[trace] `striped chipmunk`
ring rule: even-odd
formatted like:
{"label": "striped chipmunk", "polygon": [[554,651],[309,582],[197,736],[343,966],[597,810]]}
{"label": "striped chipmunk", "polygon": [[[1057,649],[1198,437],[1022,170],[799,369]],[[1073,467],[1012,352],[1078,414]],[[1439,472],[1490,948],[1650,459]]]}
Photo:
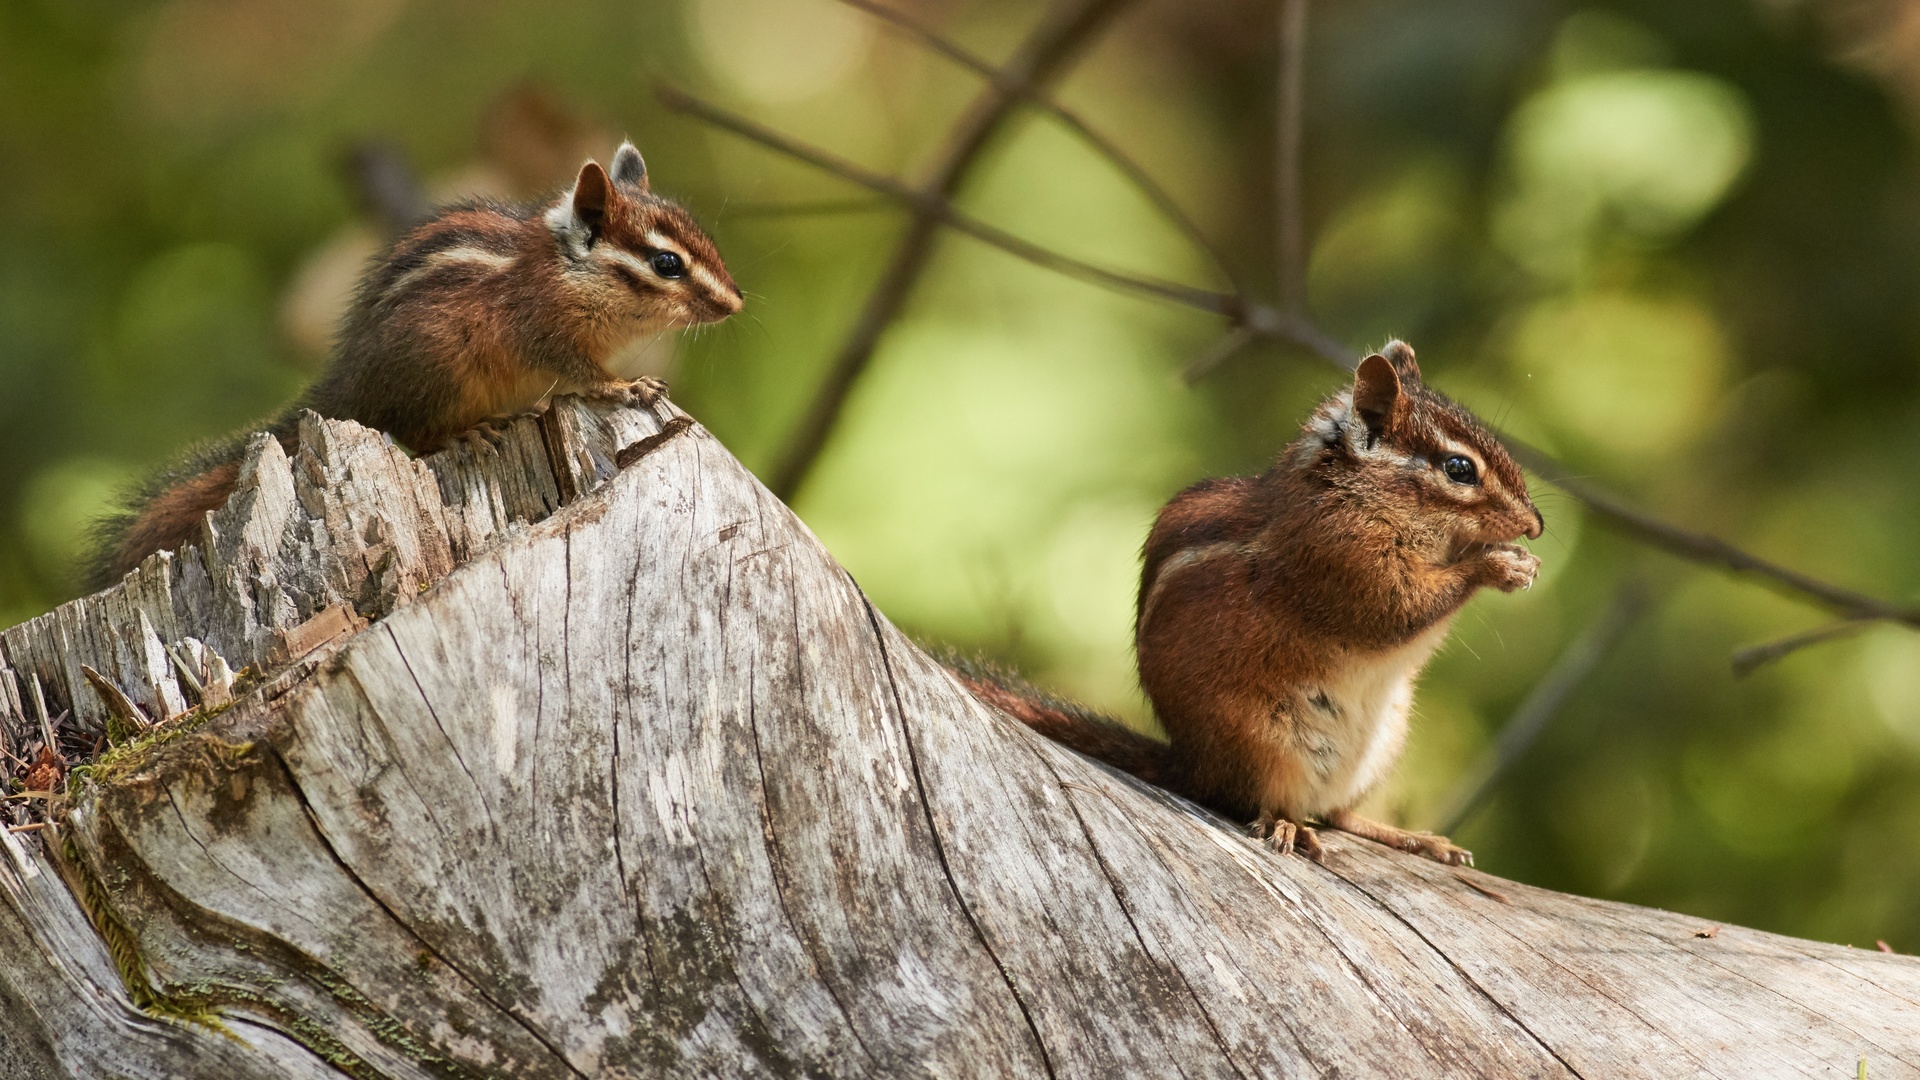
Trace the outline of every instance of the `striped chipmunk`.
{"label": "striped chipmunk", "polygon": [[1053,739],[1243,821],[1275,850],[1321,857],[1311,821],[1449,864],[1471,864],[1471,855],[1444,838],[1359,817],[1353,809],[1389,772],[1403,748],[1416,675],[1445,637],[1452,616],[1483,586],[1509,591],[1530,587],[1540,562],[1515,540],[1540,537],[1544,525],[1517,465],[1492,434],[1465,409],[1423,385],[1413,350],[1397,340],[1359,364],[1352,386],[1323,401],[1273,466],[1260,476],[1206,480],[1177,495],[1160,513],[1145,544],[1134,634],[1140,681],[1169,737],[1164,744],[987,670],[957,664],[973,693]]}
{"label": "striped chipmunk", "polygon": [[[450,205],[399,239],[371,265],[340,328],[333,354],[319,378],[290,407],[264,426],[291,452],[302,410],[383,430],[415,453],[428,454],[455,440],[497,441],[502,421],[540,411],[552,395],[573,393],[604,401],[647,405],[666,392],[660,379],[619,379],[607,365],[624,347],[649,334],[726,319],[744,303],[711,240],[681,206],[651,192],[645,162],[631,142],[619,146],[609,169],[588,160],[570,189],[542,205],[514,206],[482,201]],[[118,580],[155,551],[177,549],[197,538],[204,516],[232,494],[247,438],[244,434],[200,448],[135,491],[127,510],[105,522],[91,580],[94,589]]]}

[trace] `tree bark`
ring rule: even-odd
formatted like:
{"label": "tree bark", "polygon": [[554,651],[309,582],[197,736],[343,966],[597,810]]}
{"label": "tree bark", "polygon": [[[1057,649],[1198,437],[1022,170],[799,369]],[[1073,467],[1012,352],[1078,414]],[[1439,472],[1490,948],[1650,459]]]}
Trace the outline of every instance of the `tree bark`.
{"label": "tree bark", "polygon": [[[38,699],[73,731],[108,727],[109,705],[79,671],[94,668],[150,716],[175,716],[77,777],[45,830],[0,834],[0,1077],[1164,1076],[1851,1076],[1864,1058],[1874,1078],[1920,1075],[1920,962],[1544,891],[1326,834],[1327,864],[1268,854],[1228,823],[1056,746],[981,705],[882,617],[800,523],[705,432],[669,410],[605,412],[567,399],[489,454],[460,449],[417,462],[360,427],[308,417],[292,459],[263,437],[196,549],[151,558],[123,584],[0,634],[0,740],[17,756],[43,737]],[[224,708],[218,658],[244,673]]]}

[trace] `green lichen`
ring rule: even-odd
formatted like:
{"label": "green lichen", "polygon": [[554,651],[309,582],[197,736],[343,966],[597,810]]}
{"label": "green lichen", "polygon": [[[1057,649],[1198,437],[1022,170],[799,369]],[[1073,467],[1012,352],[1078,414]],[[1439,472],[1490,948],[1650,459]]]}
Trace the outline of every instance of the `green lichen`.
{"label": "green lichen", "polygon": [[202,981],[175,990],[179,993],[216,1003],[230,1010],[244,1009],[270,1020],[302,1046],[349,1076],[366,1080],[381,1080],[385,1075],[336,1037],[326,1024],[287,1008],[282,1004],[244,987]]}
{"label": "green lichen", "polygon": [[[83,853],[72,830],[65,830],[60,859],[88,916],[104,943],[131,1002],[145,1014],[175,1024],[198,1027],[239,1040],[222,1017],[259,1015],[345,1075],[378,1078],[385,1074],[336,1036],[339,1018],[311,1016],[290,1005],[283,995],[289,980],[269,975],[169,983],[156,979],[139,947],[135,933],[114,908],[113,897],[135,886],[129,867],[112,863],[96,866]],[[224,709],[198,710],[113,748],[96,761],[72,770],[68,797],[92,801],[156,764],[160,750],[192,737],[195,749],[220,772],[237,776],[258,758],[258,742],[226,740],[201,729]],[[298,962],[296,980],[312,985],[333,997],[368,1035],[439,1076],[463,1080],[481,1075],[443,1052],[332,971]],[[228,942],[236,951],[274,963],[272,944],[235,937]],[[423,948],[418,969],[424,978],[429,969],[431,954]]]}
{"label": "green lichen", "polygon": [[69,774],[74,783],[84,780],[104,782],[125,774],[135,765],[148,759],[151,753],[201,729],[212,719],[233,706],[228,704],[210,710],[198,708],[178,718],[117,742],[109,722],[109,749],[93,762],[74,767]]}
{"label": "green lichen", "polygon": [[61,849],[67,867],[81,884],[79,900],[106,945],[111,959],[133,1004],[148,1015],[184,1026],[196,1025],[237,1040],[208,999],[191,993],[171,993],[156,987],[131,931],[113,912],[105,886],[91,870],[69,831]]}
{"label": "green lichen", "polygon": [[[165,986],[157,985],[129,927],[113,912],[107,888],[82,855],[70,832],[60,849],[67,870],[76,881],[82,906],[108,949],[109,956],[132,1003],[145,1014],[180,1026],[197,1026],[241,1042],[221,1017],[224,1011],[243,1009],[271,1019],[296,1041],[348,1076],[377,1080],[383,1074],[334,1035],[329,1024],[297,1012],[246,987],[203,981]],[[414,1060],[456,1079],[473,1075],[454,1062],[419,1045],[396,1020],[377,1011],[365,997],[336,980],[320,979],[329,991],[360,1013],[374,1012],[368,1031]]]}

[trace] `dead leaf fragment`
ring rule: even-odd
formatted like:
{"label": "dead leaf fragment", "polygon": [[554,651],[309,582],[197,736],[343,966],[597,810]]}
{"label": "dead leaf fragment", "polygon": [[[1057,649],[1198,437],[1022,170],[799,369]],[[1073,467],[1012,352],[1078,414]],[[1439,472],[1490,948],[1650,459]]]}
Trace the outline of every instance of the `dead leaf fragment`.
{"label": "dead leaf fragment", "polygon": [[43,747],[36,761],[26,774],[25,779],[27,790],[52,792],[58,791],[65,774],[65,762],[61,755],[51,747]]}

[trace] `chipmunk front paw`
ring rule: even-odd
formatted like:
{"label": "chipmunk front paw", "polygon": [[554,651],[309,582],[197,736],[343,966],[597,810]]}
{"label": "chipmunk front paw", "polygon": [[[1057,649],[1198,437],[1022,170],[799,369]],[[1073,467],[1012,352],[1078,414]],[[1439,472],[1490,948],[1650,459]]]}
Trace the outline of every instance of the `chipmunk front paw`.
{"label": "chipmunk front paw", "polygon": [[649,407],[667,395],[668,387],[663,380],[649,375],[633,380],[614,380],[598,385],[589,391],[589,396],[595,399],[630,406]]}
{"label": "chipmunk front paw", "polygon": [[1516,545],[1507,544],[1489,548],[1483,557],[1489,584],[1505,592],[1529,588],[1537,576],[1540,565],[1539,558],[1527,550]]}

